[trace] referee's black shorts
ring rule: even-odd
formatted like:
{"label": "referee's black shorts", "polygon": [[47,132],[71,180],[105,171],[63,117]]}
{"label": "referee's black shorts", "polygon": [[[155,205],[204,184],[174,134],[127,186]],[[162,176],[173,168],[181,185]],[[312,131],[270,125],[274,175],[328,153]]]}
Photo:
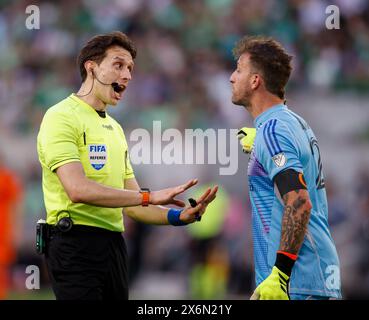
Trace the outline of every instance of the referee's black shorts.
{"label": "referee's black shorts", "polygon": [[63,233],[54,228],[50,229],[50,234],[45,256],[48,271],[53,290],[57,300],[128,300],[128,283],[127,248],[123,237],[120,232],[114,232],[99,228],[79,225],[74,225],[70,231]]}

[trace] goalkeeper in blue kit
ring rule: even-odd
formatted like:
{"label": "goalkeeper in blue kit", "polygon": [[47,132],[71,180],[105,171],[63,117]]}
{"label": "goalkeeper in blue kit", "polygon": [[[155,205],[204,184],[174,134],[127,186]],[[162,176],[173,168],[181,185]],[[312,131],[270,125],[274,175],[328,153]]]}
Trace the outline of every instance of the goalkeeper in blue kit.
{"label": "goalkeeper in blue kit", "polygon": [[234,49],[234,53],[237,60],[237,68],[230,77],[232,88],[232,103],[244,106],[254,119],[254,129],[242,128],[239,134],[244,151],[250,153],[248,168],[249,191],[252,208],[252,219],[256,288],[251,297],[252,300],[280,300],[337,299],[341,298],[340,270],[338,256],[328,225],[328,207],[320,152],[317,140],[312,130],[303,118],[291,111],[285,104],[285,88],[291,72],[291,57],[278,42],[270,38],[258,37],[245,37],[239,41]]}

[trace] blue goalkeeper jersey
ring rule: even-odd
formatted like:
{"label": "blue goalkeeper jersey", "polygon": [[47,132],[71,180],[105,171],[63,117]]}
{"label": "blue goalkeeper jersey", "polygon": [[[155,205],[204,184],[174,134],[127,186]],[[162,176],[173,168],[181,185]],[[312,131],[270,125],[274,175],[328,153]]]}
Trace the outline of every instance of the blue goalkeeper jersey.
{"label": "blue goalkeeper jersey", "polygon": [[259,285],[270,273],[275,262],[277,249],[279,249],[281,233],[281,223],[284,210],[284,204],[274,183],[274,178],[278,173],[287,169],[291,169],[304,174],[312,206],[311,214],[306,235],[291,274],[290,285],[290,294],[314,295],[341,298],[339,261],[336,249],[329,230],[328,221],[328,207],[318,143],[313,131],[301,117],[289,110],[287,106],[280,104],[272,107],[258,116],[254,121],[257,131],[253,149],[250,158],[248,169],[249,186],[252,209],[252,224],[256,278],[256,284]]}

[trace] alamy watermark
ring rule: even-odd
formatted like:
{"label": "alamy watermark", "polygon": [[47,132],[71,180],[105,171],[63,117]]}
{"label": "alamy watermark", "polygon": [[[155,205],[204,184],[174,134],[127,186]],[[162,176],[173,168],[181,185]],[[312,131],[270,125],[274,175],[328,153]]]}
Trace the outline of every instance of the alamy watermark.
{"label": "alamy watermark", "polygon": [[340,11],[338,6],[334,5],[330,5],[326,7],[325,13],[329,15],[328,16],[325,21],[325,24],[326,28],[330,30],[335,29],[340,29]]}
{"label": "alamy watermark", "polygon": [[41,289],[40,288],[40,270],[38,266],[36,265],[28,265],[26,268],[25,273],[28,274],[25,281],[25,287],[29,290]]}
{"label": "alamy watermark", "polygon": [[40,10],[38,6],[36,5],[30,5],[26,7],[25,12],[28,16],[26,17],[25,24],[26,28],[30,30],[39,29],[40,29]]}
{"label": "alamy watermark", "polygon": [[[30,30],[36,30],[40,29],[40,10],[39,6],[35,5],[28,5],[25,10],[26,15],[29,15],[26,17],[25,24],[26,28]],[[326,28],[330,30],[335,29],[340,29],[340,11],[338,6],[334,5],[328,5],[325,10],[325,12],[328,16],[326,17],[325,24]]]}
{"label": "alamy watermark", "polygon": [[152,135],[148,130],[142,128],[134,129],[129,136],[129,141],[131,142],[130,155],[131,163],[136,165],[145,164],[158,164],[173,165],[194,164],[198,165],[211,164],[220,164],[219,175],[233,175],[237,173],[238,169],[238,153],[240,148],[237,136],[238,129],[185,129],[184,133],[174,128],[169,128],[162,131],[161,121],[153,121]]}

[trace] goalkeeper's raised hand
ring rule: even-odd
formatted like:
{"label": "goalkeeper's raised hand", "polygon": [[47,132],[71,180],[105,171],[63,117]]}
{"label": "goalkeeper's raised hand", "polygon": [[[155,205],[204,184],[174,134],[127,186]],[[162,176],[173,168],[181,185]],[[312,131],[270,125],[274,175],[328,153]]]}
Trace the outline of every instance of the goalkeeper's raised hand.
{"label": "goalkeeper's raised hand", "polygon": [[255,128],[251,128],[243,127],[238,131],[237,136],[240,141],[241,146],[244,153],[251,153],[252,148],[256,134],[256,130]]}

